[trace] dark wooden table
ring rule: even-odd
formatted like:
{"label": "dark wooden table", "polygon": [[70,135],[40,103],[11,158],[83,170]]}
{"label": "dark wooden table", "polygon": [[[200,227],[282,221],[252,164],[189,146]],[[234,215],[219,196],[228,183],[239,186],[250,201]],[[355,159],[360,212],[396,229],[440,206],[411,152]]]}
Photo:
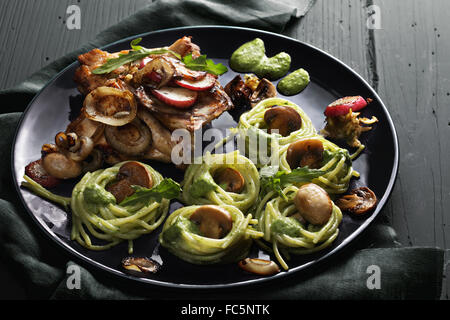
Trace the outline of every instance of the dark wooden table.
{"label": "dark wooden table", "polygon": [[[448,159],[450,152],[450,61],[447,56],[450,51],[450,26],[447,13],[450,9],[450,0],[425,1],[421,0],[318,0],[304,18],[289,25],[284,34],[311,44],[328,52],[349,65],[372,85],[386,104],[397,128],[401,152],[399,175],[392,195],[380,217],[393,226],[401,243],[406,246],[427,246],[450,249],[450,214],[447,210],[450,205],[450,173]],[[150,1],[140,0],[40,0],[1,0],[0,5],[0,37],[2,44],[0,51],[0,89],[15,85],[53,60],[73,50],[93,38],[95,34],[145,6]],[[23,290],[4,265],[0,263],[0,283],[11,290],[2,290],[0,297],[23,297]],[[68,30],[66,22],[68,5],[77,4],[81,10],[81,30]],[[443,298],[448,299],[450,281],[444,279]]]}

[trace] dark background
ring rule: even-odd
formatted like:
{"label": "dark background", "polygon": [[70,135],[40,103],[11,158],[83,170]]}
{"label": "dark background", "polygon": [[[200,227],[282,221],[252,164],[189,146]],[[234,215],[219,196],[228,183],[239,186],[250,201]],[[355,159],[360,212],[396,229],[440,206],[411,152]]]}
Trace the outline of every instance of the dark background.
{"label": "dark background", "polygon": [[[428,246],[450,249],[450,214],[446,211],[450,204],[450,173],[448,161],[450,154],[450,65],[450,24],[448,20],[450,1],[446,0],[325,0],[318,0],[305,17],[290,24],[283,34],[311,44],[330,53],[351,67],[372,85],[386,105],[396,126],[400,147],[400,170],[393,193],[379,218],[393,226],[401,243],[406,246]],[[33,73],[59,57],[74,50],[91,39],[100,31],[116,23],[149,3],[145,0],[18,0],[0,0],[0,90],[16,85]],[[6,267],[4,262],[0,261],[0,283],[3,287],[0,298],[23,298],[23,289]],[[66,24],[67,6],[77,4],[81,10],[81,30],[68,30]],[[378,5],[381,29],[369,29],[366,24],[370,14],[371,5]],[[444,284],[443,298],[448,298],[448,288],[448,279]]]}

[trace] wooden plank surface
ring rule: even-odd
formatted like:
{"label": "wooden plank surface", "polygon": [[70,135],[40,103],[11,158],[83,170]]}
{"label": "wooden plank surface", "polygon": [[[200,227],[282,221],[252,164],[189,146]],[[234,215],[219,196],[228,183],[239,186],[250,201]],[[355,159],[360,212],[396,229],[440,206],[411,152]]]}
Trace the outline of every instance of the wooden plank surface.
{"label": "wooden plank surface", "polygon": [[[449,169],[446,161],[450,153],[450,143],[447,138],[450,132],[450,88],[449,84],[450,62],[447,57],[450,47],[450,26],[447,21],[446,13],[450,8],[450,2],[446,0],[427,1],[421,0],[326,0],[318,0],[306,16],[299,21],[290,24],[284,33],[322,49],[340,59],[354,69],[376,89],[387,106],[398,131],[401,155],[399,176],[392,196],[383,210],[381,218],[392,224],[403,245],[434,246],[450,249],[449,216],[446,212],[450,199]],[[56,58],[74,50],[94,37],[97,33],[148,4],[149,0],[62,0],[58,1],[44,0],[37,1],[29,0],[13,1],[0,1],[0,36],[4,45],[0,48],[0,89],[15,85]],[[82,14],[82,25],[80,30],[68,30],[65,23],[67,5],[79,4]],[[381,30],[367,29],[368,9],[372,5],[379,6],[381,21]]]}

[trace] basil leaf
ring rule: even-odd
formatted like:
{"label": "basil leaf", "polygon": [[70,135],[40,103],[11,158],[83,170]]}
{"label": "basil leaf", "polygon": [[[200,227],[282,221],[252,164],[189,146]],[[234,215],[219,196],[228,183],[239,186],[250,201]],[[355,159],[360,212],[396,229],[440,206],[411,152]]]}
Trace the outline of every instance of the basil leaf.
{"label": "basil leaf", "polygon": [[185,56],[182,60],[186,67],[193,70],[200,71],[205,71],[212,74],[217,75],[221,75],[227,72],[228,68],[221,63],[215,64],[212,59],[207,59],[206,55],[201,55],[194,59],[191,54]]}
{"label": "basil leaf", "polygon": [[274,191],[280,196],[282,196],[286,201],[287,199],[286,195],[282,191],[284,186],[288,184],[295,183],[308,182],[324,174],[325,172],[320,170],[314,169],[310,169],[307,167],[298,168],[293,170],[289,173],[283,171],[279,171],[272,175],[276,167],[266,167],[267,169],[263,168],[260,172],[261,180],[261,187],[264,192]]}
{"label": "basil leaf", "polygon": [[143,59],[149,55],[148,51],[142,50],[136,51],[131,51],[127,53],[120,53],[118,58],[107,59],[107,62],[92,71],[93,74],[105,74],[111,72],[125,64],[130,63],[137,60]]}
{"label": "basil leaf", "polygon": [[142,41],[142,38],[137,38],[131,41],[130,45],[132,49],[127,53],[119,53],[119,57],[115,58],[108,59],[107,62],[92,71],[93,74],[105,74],[111,72],[120,67],[128,63],[145,58],[146,57],[153,54],[161,54],[170,53],[177,58],[181,60],[181,56],[177,53],[169,49],[164,48],[152,49],[147,49],[137,45]]}
{"label": "basil leaf", "polygon": [[139,186],[133,185],[132,187],[136,192],[124,199],[120,204],[121,206],[134,205],[144,203],[148,205],[153,201],[160,202],[164,199],[170,200],[178,197],[181,191],[180,185],[176,182],[169,178],[163,180],[156,186],[152,188],[146,188]]}

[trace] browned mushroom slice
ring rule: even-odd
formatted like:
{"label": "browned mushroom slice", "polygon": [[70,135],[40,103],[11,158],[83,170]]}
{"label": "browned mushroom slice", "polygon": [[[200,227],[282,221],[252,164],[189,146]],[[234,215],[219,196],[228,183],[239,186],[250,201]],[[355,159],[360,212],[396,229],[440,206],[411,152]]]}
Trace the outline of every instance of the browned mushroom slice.
{"label": "browned mushroom slice", "polygon": [[366,213],[374,209],[377,203],[377,197],[373,191],[366,187],[361,187],[351,191],[350,195],[345,195],[337,200],[336,204],[342,211],[346,211],[356,215],[361,215]]}
{"label": "browned mushroom slice", "polygon": [[117,88],[102,86],[104,87],[99,87],[89,93],[86,97],[83,104],[83,111],[87,118],[99,122],[112,126],[122,126],[132,121],[136,117],[137,109],[137,103],[131,91],[118,89]]}
{"label": "browned mushroom slice", "polygon": [[107,191],[114,195],[116,202],[120,204],[125,198],[132,195],[135,191],[132,187],[132,185],[135,185],[147,188],[151,188],[153,185],[153,181],[151,176],[147,169],[141,163],[134,161],[124,163],[120,168],[116,178],[118,181],[108,185],[106,188]]}
{"label": "browned mushroom slice", "polygon": [[252,90],[250,87],[246,86],[240,75],[238,75],[226,85],[224,89],[227,94],[231,99],[235,107],[248,106],[250,105],[250,98],[252,94]]}
{"label": "browned mushroom slice", "polygon": [[240,172],[232,168],[229,167],[218,171],[214,176],[215,182],[228,192],[240,193],[244,189],[245,183],[244,178]]}
{"label": "browned mushroom slice", "polygon": [[131,185],[129,181],[125,179],[124,179],[108,185],[107,185],[105,189],[109,192],[115,197],[117,205],[118,204],[120,204],[123,200],[129,196],[130,196],[135,192]]}
{"label": "browned mushroom slice", "polygon": [[304,140],[299,140],[293,143],[291,143],[287,150],[286,159],[291,169],[307,166],[312,169],[316,169],[320,167],[322,163],[323,159],[323,155],[324,149],[322,141],[318,139],[306,139]]}
{"label": "browned mushroom slice", "polygon": [[268,127],[270,134],[274,130],[278,130],[278,133],[285,137],[289,135],[293,132],[300,129],[302,124],[302,119],[300,115],[293,108],[286,106],[273,106],[266,111],[264,115],[264,120]]}
{"label": "browned mushroom slice", "polygon": [[114,126],[107,126],[105,129],[105,137],[109,145],[121,153],[129,155],[140,155],[146,151],[152,142],[150,129],[136,117],[132,122],[120,127]]}
{"label": "browned mushroom slice", "polygon": [[135,185],[141,186],[146,188],[150,188],[153,186],[153,182],[152,177],[144,165],[135,161],[131,161],[124,164],[120,167],[119,172],[116,178],[120,180],[124,179],[128,180],[130,184]]}
{"label": "browned mushroom slice", "polygon": [[274,97],[277,95],[277,91],[275,85],[274,87],[273,83],[268,80],[264,78],[260,80],[258,85],[252,94],[250,100],[252,107],[261,101],[270,98]]}
{"label": "browned mushroom slice", "polygon": [[241,260],[238,264],[239,267],[244,270],[251,273],[268,276],[271,275],[278,273],[280,270],[278,266],[275,262],[267,260],[251,258],[248,258]]}
{"label": "browned mushroom slice", "polygon": [[233,224],[232,218],[230,214],[225,210],[218,206],[212,205],[205,205],[200,207],[190,216],[190,220],[198,224],[202,236],[215,239],[220,239],[227,235],[232,228]]}
{"label": "browned mushroom slice", "polygon": [[297,209],[303,218],[308,222],[315,225],[324,225],[330,218],[332,213],[333,207],[332,202],[329,196],[325,190],[319,186],[313,183],[309,183],[300,187],[297,192],[294,198],[294,203]]}
{"label": "browned mushroom slice", "polygon": [[143,273],[155,273],[161,268],[160,264],[153,260],[145,257],[127,257],[122,260],[122,264],[123,268],[129,271],[133,271]]}

